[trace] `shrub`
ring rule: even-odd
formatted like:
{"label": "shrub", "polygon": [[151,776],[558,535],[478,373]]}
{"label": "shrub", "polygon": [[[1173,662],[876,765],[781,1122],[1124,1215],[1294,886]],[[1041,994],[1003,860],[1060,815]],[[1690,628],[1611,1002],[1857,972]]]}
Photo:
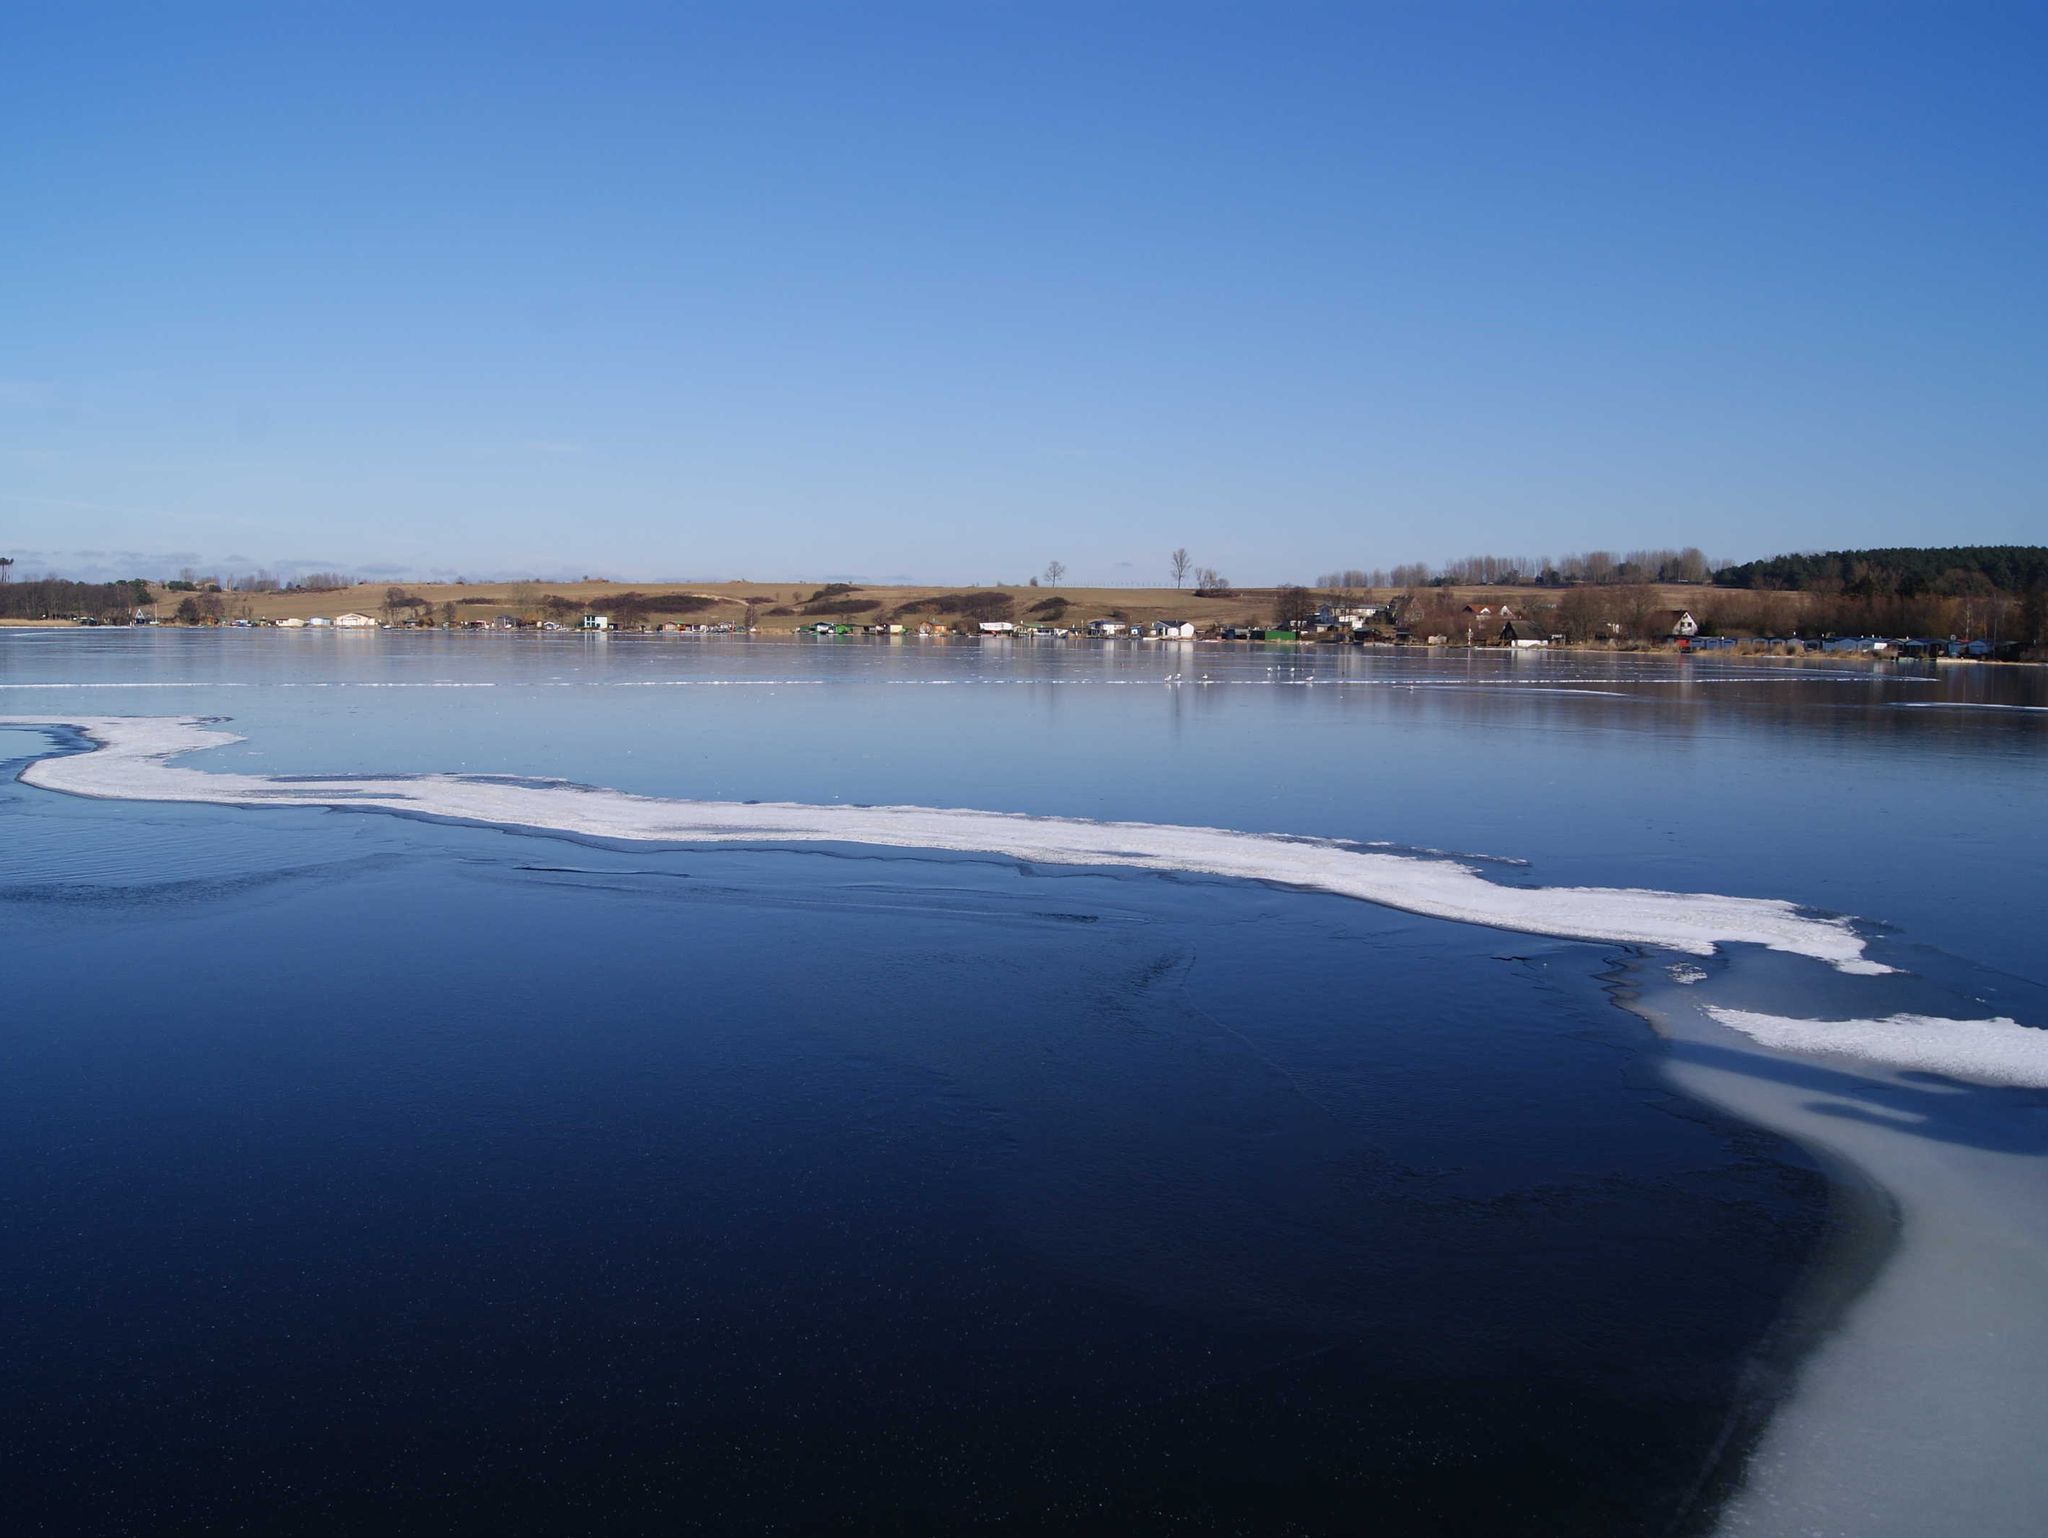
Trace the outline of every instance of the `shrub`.
{"label": "shrub", "polygon": [[694,613],[713,606],[718,600],[702,595],[684,592],[673,592],[648,594],[637,591],[630,591],[607,598],[590,600],[589,608],[603,610],[624,621],[640,621],[654,615],[677,615]]}
{"label": "shrub", "polygon": [[901,606],[897,613],[904,615],[954,613],[973,620],[994,620],[1010,618],[1014,610],[1014,601],[1007,593],[983,590],[970,593],[951,593],[912,601]]}

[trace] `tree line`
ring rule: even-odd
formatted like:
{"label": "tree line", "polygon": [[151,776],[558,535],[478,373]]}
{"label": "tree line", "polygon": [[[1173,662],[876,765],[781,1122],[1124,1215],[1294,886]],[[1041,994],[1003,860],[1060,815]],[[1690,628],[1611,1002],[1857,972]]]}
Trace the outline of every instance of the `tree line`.
{"label": "tree line", "polygon": [[325,592],[343,590],[353,585],[353,579],[341,572],[322,572],[308,573],[296,579],[283,579],[266,570],[231,575],[203,574],[189,567],[163,584],[168,591],[185,593],[196,592],[230,592],[246,594],[260,594],[282,592]]}
{"label": "tree line", "polygon": [[41,577],[17,581],[0,582],[0,619],[86,619],[125,623],[132,618],[135,610],[151,603],[149,585],[140,578],[103,583],[88,583],[53,577]]}
{"label": "tree line", "polygon": [[1434,566],[1424,561],[1374,569],[1346,569],[1322,573],[1316,586],[1331,589],[1403,589],[1436,586],[1532,586],[1562,588],[1579,585],[1625,585],[1645,583],[1706,583],[1714,573],[1714,564],[1697,546],[1680,549],[1640,549],[1623,552],[1596,550],[1559,556],[1481,554],[1462,557]]}
{"label": "tree line", "polygon": [[[1683,602],[1705,634],[1756,637],[1866,635],[1980,639],[2032,649],[2048,646],[2048,585],[2035,584],[2018,594],[1991,589],[1907,593],[1816,588],[1804,591],[1707,587]],[[1668,634],[1671,603],[1667,590],[1653,584],[1581,584],[1556,593],[1525,594],[1508,600],[1515,616],[1568,641],[1655,641]],[[1459,589],[1422,585],[1394,593],[1390,629],[1461,639],[1491,637],[1503,621],[1498,608],[1484,619],[1471,612]],[[1277,595],[1275,622],[1306,614],[1326,600],[1341,608],[1347,594],[1285,587]]]}
{"label": "tree line", "polygon": [[1862,597],[1893,596],[1912,598],[1924,595],[1963,596],[1999,593],[2017,594],[2048,585],[2048,546],[1898,547],[1791,554],[1727,566],[1714,573],[1716,585],[1744,589],[1841,593]]}

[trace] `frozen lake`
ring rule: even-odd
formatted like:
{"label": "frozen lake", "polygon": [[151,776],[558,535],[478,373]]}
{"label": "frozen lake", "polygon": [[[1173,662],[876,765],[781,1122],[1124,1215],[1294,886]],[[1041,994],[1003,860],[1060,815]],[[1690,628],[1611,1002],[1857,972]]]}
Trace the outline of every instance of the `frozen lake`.
{"label": "frozen lake", "polygon": [[2024,1440],[2042,1405],[2047,991],[2033,890],[2048,864],[2048,689],[2039,670],[1640,657],[1364,653],[1192,645],[711,641],[680,637],[0,631],[0,954],[8,980],[0,1280],[11,1318],[6,1409],[30,1525],[55,1531],[725,1531],[1914,1532],[1941,1513],[1980,1532],[2035,1532],[2045,1498]]}

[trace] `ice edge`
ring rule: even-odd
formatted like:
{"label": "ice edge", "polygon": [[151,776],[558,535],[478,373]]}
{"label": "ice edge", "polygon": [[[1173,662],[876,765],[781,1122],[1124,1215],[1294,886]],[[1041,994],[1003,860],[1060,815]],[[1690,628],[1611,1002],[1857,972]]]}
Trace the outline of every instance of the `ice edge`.
{"label": "ice edge", "polygon": [[1864,942],[1848,919],[1809,912],[1788,901],[1627,888],[1505,886],[1463,863],[1366,849],[1333,841],[1194,826],[1094,821],[966,809],[693,801],[563,784],[440,774],[399,777],[286,777],[174,767],[172,757],[243,740],[193,717],[67,717],[0,715],[0,726],[72,729],[97,744],[91,752],[38,759],[20,777],[30,785],[85,797],[257,807],[367,808],[625,841],[694,842],[828,842],[994,854],[1030,863],[1125,866],[1285,884],[1449,920],[1526,933],[1708,955],[1725,943],[1751,944],[1820,960],[1845,973],[1880,974],[1893,970],[1865,956]]}

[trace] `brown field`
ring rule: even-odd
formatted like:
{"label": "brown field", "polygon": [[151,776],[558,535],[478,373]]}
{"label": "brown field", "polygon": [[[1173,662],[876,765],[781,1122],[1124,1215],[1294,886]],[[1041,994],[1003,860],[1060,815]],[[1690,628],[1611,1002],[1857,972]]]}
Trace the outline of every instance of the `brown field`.
{"label": "brown field", "polygon": [[[849,613],[804,613],[806,602],[822,583],[648,583],[534,583],[402,584],[406,592],[430,602],[435,619],[452,602],[460,619],[491,619],[508,612],[534,618],[533,604],[552,595],[571,602],[578,611],[607,612],[625,594],[641,594],[652,600],[676,594],[711,600],[686,612],[664,613],[656,602],[651,617],[697,623],[741,622],[750,600],[756,604],[755,626],[770,633],[829,619],[854,625],[898,619],[913,626],[926,619],[952,624],[972,623],[953,604],[904,614],[905,606],[936,599],[1001,594],[1013,601],[1009,617],[1020,623],[1053,622],[1079,626],[1094,618],[1117,617],[1136,624],[1168,619],[1191,621],[1204,628],[1271,623],[1276,589],[1247,587],[1211,597],[1167,588],[857,586],[840,597],[875,607]],[[387,584],[377,582],[334,591],[220,595],[226,617],[258,619],[330,617],[353,610],[383,618]],[[1439,590],[1431,596],[1489,604],[1555,603],[1559,593],[1549,589],[1500,587]],[[1698,607],[1715,591],[1690,585],[1657,589],[1661,604]],[[185,594],[156,589],[160,617],[168,620]],[[1032,606],[1057,597],[1068,604],[1061,618],[1029,613]],[[1394,592],[1358,590],[1351,596],[1386,600]],[[800,612],[776,615],[776,607]]]}

